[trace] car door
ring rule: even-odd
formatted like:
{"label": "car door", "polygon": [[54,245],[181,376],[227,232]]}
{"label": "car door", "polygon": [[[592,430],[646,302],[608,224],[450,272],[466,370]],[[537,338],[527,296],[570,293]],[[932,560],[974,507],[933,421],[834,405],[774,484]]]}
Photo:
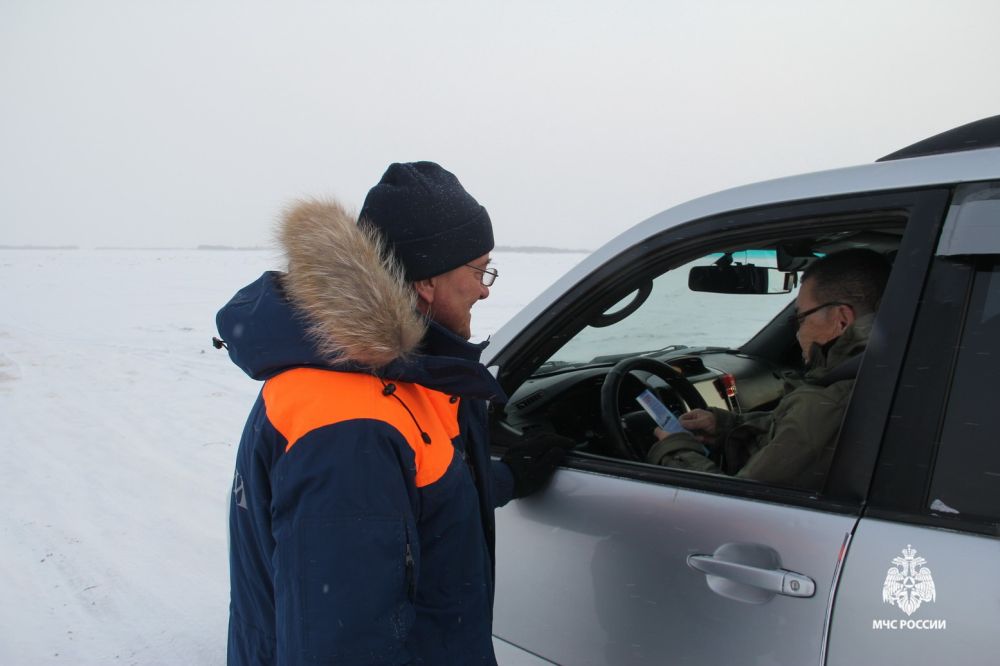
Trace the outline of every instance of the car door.
{"label": "car door", "polygon": [[956,193],[923,295],[915,329],[910,342],[873,484],[869,505],[856,531],[844,568],[831,623],[829,663],[997,664],[995,629],[1000,623],[1000,583],[991,566],[1000,559],[1000,415],[997,388],[1000,377],[1000,187],[996,182],[965,185]]}
{"label": "car door", "polygon": [[823,492],[809,492],[614,459],[571,454],[544,494],[511,503],[497,512],[497,582],[494,633],[503,642],[527,654],[561,664],[821,664],[836,583],[865,499],[888,409],[879,410],[884,395],[890,395],[901,366],[902,352],[884,341],[908,337],[920,294],[910,285],[922,283],[933,251],[927,239],[936,237],[945,212],[946,190],[879,194],[772,206],[723,214],[671,228],[637,241],[578,284],[523,330],[494,360],[504,387],[512,391],[574,325],[573,318],[591,302],[602,300],[618,278],[674,253],[680,260],[726,237],[756,239],[801,231],[803,224],[825,225],[832,229],[878,214],[903,216],[907,223],[884,300],[893,304],[879,312],[872,341],[857,379],[857,391],[871,398],[848,409],[840,445],[857,459],[845,463],[840,450]]}

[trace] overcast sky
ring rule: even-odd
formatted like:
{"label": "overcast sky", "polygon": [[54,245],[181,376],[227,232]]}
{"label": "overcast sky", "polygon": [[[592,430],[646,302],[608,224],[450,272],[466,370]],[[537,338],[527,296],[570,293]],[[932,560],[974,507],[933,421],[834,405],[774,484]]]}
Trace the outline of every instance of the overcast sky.
{"label": "overcast sky", "polygon": [[762,179],[866,162],[951,127],[999,113],[1000,3],[995,0],[937,0],[625,2],[474,0],[333,2],[1,0],[0,5],[0,245],[55,244],[135,246],[258,245],[270,243],[275,220],[286,203],[301,196],[335,196],[356,209],[390,161],[434,160],[449,168],[491,213],[498,244],[593,248],[652,214],[696,196]]}

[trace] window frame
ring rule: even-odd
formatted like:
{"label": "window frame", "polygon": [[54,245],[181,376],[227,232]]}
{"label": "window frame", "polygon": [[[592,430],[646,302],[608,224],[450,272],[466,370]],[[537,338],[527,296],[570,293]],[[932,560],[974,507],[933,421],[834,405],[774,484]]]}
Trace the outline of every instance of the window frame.
{"label": "window frame", "polygon": [[[567,322],[583,320],[618,301],[622,287],[640,276],[669,270],[718,246],[788,237],[801,232],[802,220],[825,220],[828,224],[816,224],[816,230],[856,229],[860,219],[902,213],[906,219],[899,254],[886,293],[888,305],[875,324],[889,337],[907,339],[921,294],[910,285],[924,283],[952,190],[941,186],[774,204],[721,214],[677,225],[630,247],[594,271],[521,331],[520,335],[494,359],[500,382],[508,390],[518,385],[570,335]],[[857,513],[865,499],[888,415],[888,401],[880,399],[892,394],[902,364],[903,350],[877,343],[866,358],[874,358],[876,370],[860,369],[858,388],[865,385],[864,396],[883,405],[883,409],[849,406],[833,467],[823,493],[769,486],[735,478],[573,453],[566,458],[564,467],[637,481],[682,487],[845,513]],[[847,438],[851,452],[862,460],[861,466],[838,463],[839,451]]]}

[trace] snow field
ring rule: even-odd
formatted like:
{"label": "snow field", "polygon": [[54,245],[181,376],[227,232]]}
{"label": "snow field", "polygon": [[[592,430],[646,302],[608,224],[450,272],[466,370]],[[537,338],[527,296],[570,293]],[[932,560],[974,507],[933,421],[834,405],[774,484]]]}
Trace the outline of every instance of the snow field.
{"label": "snow field", "polygon": [[[0,485],[6,505],[0,523],[0,580],[5,596],[0,606],[0,664],[223,664],[228,605],[226,515],[235,449],[247,414],[260,388],[211,346],[215,313],[235,291],[266,270],[283,267],[274,251],[116,250],[0,250],[0,414],[6,435],[0,442]],[[474,338],[483,339],[584,256],[580,254],[528,254],[495,252],[493,261],[501,273],[488,298],[473,309]]]}

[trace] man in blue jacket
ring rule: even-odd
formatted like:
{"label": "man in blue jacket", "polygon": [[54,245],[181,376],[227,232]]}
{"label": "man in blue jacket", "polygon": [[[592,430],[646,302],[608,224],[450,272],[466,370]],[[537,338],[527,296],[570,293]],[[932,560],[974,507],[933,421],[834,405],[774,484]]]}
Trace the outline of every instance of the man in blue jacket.
{"label": "man in blue jacket", "polygon": [[229,664],[335,663],[340,664],[495,664],[491,636],[494,571],[494,508],[542,487],[563,456],[563,441],[531,441],[508,451],[503,462],[490,460],[486,402],[506,400],[500,385],[478,360],[484,345],[469,344],[472,305],[487,297],[497,272],[488,266],[494,239],[489,216],[452,174],[431,162],[392,164],[367,197],[357,221],[335,202],[304,201],[286,213],[279,235],[289,264],[285,273],[269,272],[237,293],[219,313],[216,322],[234,363],[264,385],[244,429],[237,456],[230,514],[231,597],[228,651]]}

